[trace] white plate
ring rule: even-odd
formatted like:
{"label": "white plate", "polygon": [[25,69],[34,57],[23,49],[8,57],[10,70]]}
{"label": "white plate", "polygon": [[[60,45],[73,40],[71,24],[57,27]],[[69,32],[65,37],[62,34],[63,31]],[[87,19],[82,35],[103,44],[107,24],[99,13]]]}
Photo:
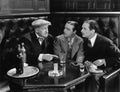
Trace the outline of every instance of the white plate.
{"label": "white plate", "polygon": [[37,67],[31,66],[27,66],[23,68],[25,69],[24,70],[23,74],[16,74],[16,68],[14,68],[8,71],[7,74],[9,76],[15,78],[24,78],[29,77],[35,75],[39,72],[39,69]]}

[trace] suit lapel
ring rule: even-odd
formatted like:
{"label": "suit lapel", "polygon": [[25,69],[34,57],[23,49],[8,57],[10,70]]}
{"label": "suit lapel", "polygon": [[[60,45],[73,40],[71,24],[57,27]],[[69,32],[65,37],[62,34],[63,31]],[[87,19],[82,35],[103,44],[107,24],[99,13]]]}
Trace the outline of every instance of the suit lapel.
{"label": "suit lapel", "polygon": [[66,54],[68,47],[68,42],[64,36],[62,39],[62,43],[61,41],[62,45],[63,51],[65,51]]}
{"label": "suit lapel", "polygon": [[46,49],[49,43],[48,38],[45,38],[43,42],[42,41],[42,45],[43,49]]}
{"label": "suit lapel", "polygon": [[36,33],[31,33],[31,37],[33,44],[35,48],[41,49],[41,46],[35,34]]}
{"label": "suit lapel", "polygon": [[100,39],[100,38],[99,34],[97,34],[97,36],[95,40],[94,46],[92,47],[98,47],[96,46],[101,44],[98,44]]}
{"label": "suit lapel", "polygon": [[[78,50],[79,48],[79,42],[81,41],[79,41],[77,36],[76,35],[73,42],[72,51],[72,59]],[[68,42],[65,37],[62,37],[62,41],[61,41],[63,52],[64,50],[66,54],[67,53],[68,47]]]}
{"label": "suit lapel", "polygon": [[75,36],[73,44],[72,48],[73,46],[72,51],[72,59],[74,55],[75,55],[79,48],[79,43],[78,45],[79,42],[77,36]]}

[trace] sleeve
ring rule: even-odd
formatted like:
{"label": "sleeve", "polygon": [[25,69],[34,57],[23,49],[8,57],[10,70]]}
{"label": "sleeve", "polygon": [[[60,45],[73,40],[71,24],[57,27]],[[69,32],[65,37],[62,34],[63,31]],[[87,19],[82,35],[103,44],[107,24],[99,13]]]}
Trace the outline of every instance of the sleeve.
{"label": "sleeve", "polygon": [[106,51],[108,55],[108,58],[106,58],[106,64],[109,65],[113,66],[114,65],[112,64],[117,65],[115,64],[120,65],[120,51],[118,47],[117,47],[112,41],[108,43],[106,47]]}
{"label": "sleeve", "polygon": [[83,44],[83,40],[82,40],[79,45],[79,48],[76,61],[78,63],[83,63],[84,57],[84,53]]}
{"label": "sleeve", "polygon": [[40,54],[38,57],[39,62],[40,61],[43,61],[42,56],[43,58],[43,54]]}
{"label": "sleeve", "polygon": [[64,51],[63,49],[62,51],[61,43],[60,39],[56,37],[55,41],[54,42],[54,55],[55,53],[58,57],[59,56],[60,59],[65,61],[66,59],[66,55]]}
{"label": "sleeve", "polygon": [[26,51],[27,61],[28,65],[31,65],[36,66],[38,62],[39,53],[35,53],[34,50],[32,42],[31,42],[28,38],[24,37],[22,38],[22,42],[24,42]]}

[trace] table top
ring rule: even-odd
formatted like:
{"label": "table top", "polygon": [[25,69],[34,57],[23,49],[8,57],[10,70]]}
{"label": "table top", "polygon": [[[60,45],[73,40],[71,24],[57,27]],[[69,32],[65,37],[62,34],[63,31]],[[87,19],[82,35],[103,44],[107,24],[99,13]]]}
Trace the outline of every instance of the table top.
{"label": "table top", "polygon": [[48,76],[48,71],[40,70],[40,72],[34,77],[26,80],[26,84],[25,82],[24,89],[25,87],[28,88],[32,88],[36,87],[43,88],[53,88],[51,87],[56,88],[61,88],[61,87],[63,88],[69,86],[78,84],[83,81],[90,75],[88,71],[85,69],[85,70],[82,74],[80,71],[78,67],[72,66],[68,66],[67,64],[66,70],[64,75],[60,77],[52,77]]}
{"label": "table top", "polygon": [[25,71],[21,74],[17,74],[16,72],[16,68],[10,69],[7,73],[8,76],[12,78],[26,78],[36,75],[39,71],[40,70],[36,67],[32,66],[26,66],[22,69],[25,69],[22,71]]}

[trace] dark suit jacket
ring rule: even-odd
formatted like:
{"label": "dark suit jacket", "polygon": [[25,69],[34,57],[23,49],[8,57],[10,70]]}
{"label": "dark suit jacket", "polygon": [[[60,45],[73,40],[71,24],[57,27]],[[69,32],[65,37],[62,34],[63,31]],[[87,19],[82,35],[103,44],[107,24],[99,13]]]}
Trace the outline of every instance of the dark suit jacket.
{"label": "dark suit jacket", "polygon": [[50,34],[47,38],[46,37],[42,43],[42,44],[41,46],[34,32],[30,32],[32,33],[25,34],[21,41],[22,41],[26,44],[25,45],[27,56],[27,63],[30,65],[37,65],[38,63],[38,58],[39,54],[51,53],[52,55],[53,51],[53,42],[54,40],[52,36]]}
{"label": "dark suit jacket", "polygon": [[[56,41],[54,45],[54,50],[55,54],[59,56],[61,59],[63,57],[65,61],[66,59],[66,57],[68,49],[68,42],[64,36],[63,34],[61,35],[60,35],[56,37]],[[83,48],[83,39],[80,37],[76,35],[75,36],[72,48],[72,53],[71,58],[76,61],[79,62],[79,57],[82,56],[84,57]]]}
{"label": "dark suit jacket", "polygon": [[114,45],[112,41],[109,39],[99,34],[98,34],[93,47],[89,47],[87,44],[87,40],[85,40],[84,46],[85,60],[88,60],[93,62],[94,61],[98,59],[105,59],[106,61],[106,66],[112,66],[117,63],[120,63],[119,59],[120,57],[120,50],[115,46],[117,45]]}

